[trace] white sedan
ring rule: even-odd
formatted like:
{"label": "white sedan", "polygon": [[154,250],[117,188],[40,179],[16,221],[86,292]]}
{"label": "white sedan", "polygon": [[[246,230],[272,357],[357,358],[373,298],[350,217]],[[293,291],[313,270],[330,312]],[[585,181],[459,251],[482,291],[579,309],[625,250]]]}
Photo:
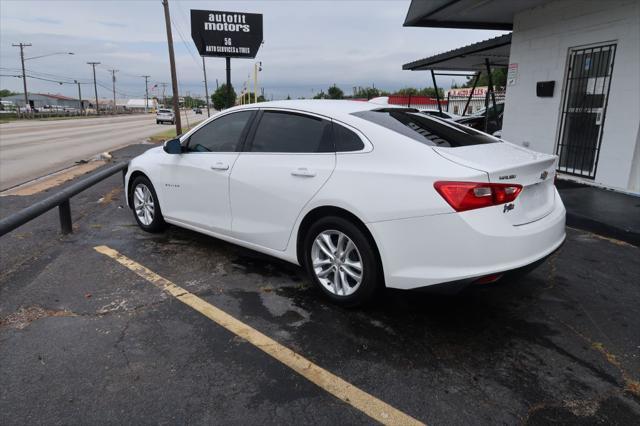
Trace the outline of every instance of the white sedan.
{"label": "white sedan", "polygon": [[556,157],[527,150],[465,126],[422,114],[416,110],[354,101],[306,100],[271,102],[234,107],[213,116],[185,134],[131,160],[125,179],[127,200],[141,229],[157,233],[168,223],[196,231],[307,267],[311,278],[331,300],[350,307],[367,301],[382,287],[410,289],[437,285],[451,289],[498,280],[504,273],[535,264],[558,248],[565,238],[565,209],[554,184]]}

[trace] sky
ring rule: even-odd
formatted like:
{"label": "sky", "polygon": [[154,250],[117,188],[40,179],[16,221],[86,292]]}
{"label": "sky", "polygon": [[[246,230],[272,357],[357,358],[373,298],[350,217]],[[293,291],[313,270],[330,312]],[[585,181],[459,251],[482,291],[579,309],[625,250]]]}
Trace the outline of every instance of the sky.
{"label": "sky", "polygon": [[[259,84],[268,99],[308,97],[335,84],[349,95],[354,86],[374,86],[390,91],[409,86],[416,87],[431,86],[430,73],[402,71],[402,64],[503,34],[494,31],[402,27],[410,0],[351,1],[271,0],[247,1],[189,1],[169,0],[180,94],[204,95],[201,59],[191,38],[189,9],[200,9],[260,13],[264,15],[264,42],[255,59],[231,59],[232,83],[239,90],[248,78],[255,61],[262,61]],[[27,78],[29,92],[54,93],[77,97],[76,84],[58,84],[57,81],[82,83],[83,97],[92,96],[92,71],[88,61],[102,62],[96,69],[99,97],[111,97],[111,69],[116,69],[117,98],[144,97],[144,75],[151,75],[150,87],[161,82],[171,83],[163,9],[160,0],[94,0],[58,1],[0,0],[0,88],[22,92],[22,80],[12,76],[20,74],[19,48],[11,46],[20,42],[33,44],[25,49],[25,57],[72,51],[75,55],[56,55],[26,61],[27,74],[57,82]],[[207,57],[206,62],[210,92],[225,81],[225,59]],[[438,85],[446,88],[452,84],[452,77],[440,77]],[[161,95],[161,90],[156,89],[149,94]],[[167,94],[172,91],[169,83]]]}

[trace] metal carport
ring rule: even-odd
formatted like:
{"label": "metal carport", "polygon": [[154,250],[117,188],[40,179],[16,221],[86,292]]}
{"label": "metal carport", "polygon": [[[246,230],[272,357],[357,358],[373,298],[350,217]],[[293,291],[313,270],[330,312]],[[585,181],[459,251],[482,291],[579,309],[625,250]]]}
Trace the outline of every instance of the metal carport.
{"label": "metal carport", "polygon": [[[491,77],[491,67],[498,67],[508,68],[509,62],[511,39],[511,33],[503,35],[429,57],[417,60],[403,65],[403,70],[420,71],[430,71],[434,87],[437,93],[436,76],[474,76],[473,88],[463,112],[465,116],[473,91],[476,87],[481,71],[486,71],[489,79],[488,95],[485,102],[485,107],[488,107],[488,98],[491,97],[494,108],[496,104],[494,87]],[[439,96],[437,94],[438,106],[441,112]],[[449,73],[454,71],[458,73]]]}

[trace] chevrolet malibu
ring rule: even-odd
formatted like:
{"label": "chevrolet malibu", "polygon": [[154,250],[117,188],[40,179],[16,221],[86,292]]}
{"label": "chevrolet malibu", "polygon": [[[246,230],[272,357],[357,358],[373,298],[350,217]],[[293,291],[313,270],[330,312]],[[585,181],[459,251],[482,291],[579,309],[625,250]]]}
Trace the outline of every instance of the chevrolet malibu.
{"label": "chevrolet malibu", "polygon": [[409,109],[352,101],[306,100],[269,102],[230,108],[207,120],[185,134],[132,159],[125,177],[127,201],[139,226],[145,231],[158,232],[168,223],[219,238],[305,267],[314,283],[332,300],[347,307],[366,303],[382,288],[412,289],[422,287],[458,289],[471,284],[497,281],[506,272],[527,269],[554,251],[565,239],[565,209],[554,184],[556,157],[527,150],[468,127]]}

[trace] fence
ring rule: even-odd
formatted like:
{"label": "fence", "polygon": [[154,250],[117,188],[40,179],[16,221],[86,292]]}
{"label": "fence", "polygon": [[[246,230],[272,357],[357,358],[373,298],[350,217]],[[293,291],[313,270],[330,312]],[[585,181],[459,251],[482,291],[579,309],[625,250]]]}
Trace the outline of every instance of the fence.
{"label": "fence", "polygon": [[[489,93],[485,95],[473,95],[469,101],[469,96],[447,96],[447,107],[443,106],[443,110],[458,115],[463,115],[465,105],[469,102],[465,115],[469,115],[482,109],[485,108],[486,102],[490,105],[492,105],[493,101]],[[495,92],[495,97],[496,103],[504,102],[505,96],[505,92]]]}
{"label": "fence", "polygon": [[125,173],[128,166],[128,162],[123,163],[117,163],[104,168],[93,174],[77,182],[72,184],[58,192],[20,211],[0,220],[0,237],[52,209],[58,206],[61,231],[62,234],[68,234],[72,232],[72,222],[70,206],[70,199],[79,193],[105,179],[121,171]]}

